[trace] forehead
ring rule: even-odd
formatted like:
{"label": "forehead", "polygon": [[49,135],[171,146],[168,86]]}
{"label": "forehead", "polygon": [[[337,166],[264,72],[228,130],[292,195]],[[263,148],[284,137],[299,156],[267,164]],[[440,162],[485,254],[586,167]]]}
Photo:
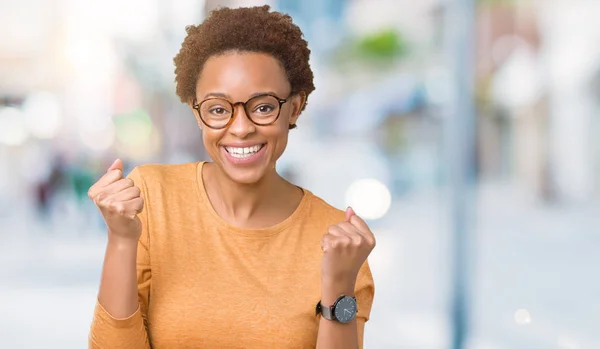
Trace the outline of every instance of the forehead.
{"label": "forehead", "polygon": [[283,96],[290,92],[290,86],[284,69],[281,63],[274,57],[265,53],[243,52],[231,52],[210,57],[205,63],[196,86],[198,99],[210,93],[222,93],[231,96],[232,99],[239,100],[247,99],[250,95],[260,92],[272,91]]}

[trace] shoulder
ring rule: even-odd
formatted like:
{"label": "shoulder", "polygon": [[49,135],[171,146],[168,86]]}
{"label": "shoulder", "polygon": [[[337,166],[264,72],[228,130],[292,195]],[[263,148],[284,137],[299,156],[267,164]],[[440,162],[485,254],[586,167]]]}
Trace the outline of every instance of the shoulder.
{"label": "shoulder", "polygon": [[141,177],[145,182],[156,180],[180,179],[181,177],[188,178],[196,174],[196,170],[199,163],[197,162],[190,162],[192,163],[176,164],[173,165],[169,164],[147,164],[136,166],[130,173],[130,175]]}
{"label": "shoulder", "polygon": [[306,191],[311,204],[311,210],[310,214],[311,220],[315,220],[323,223],[329,225],[337,224],[345,219],[345,211],[337,208],[333,206],[320,197],[314,194],[309,191]]}

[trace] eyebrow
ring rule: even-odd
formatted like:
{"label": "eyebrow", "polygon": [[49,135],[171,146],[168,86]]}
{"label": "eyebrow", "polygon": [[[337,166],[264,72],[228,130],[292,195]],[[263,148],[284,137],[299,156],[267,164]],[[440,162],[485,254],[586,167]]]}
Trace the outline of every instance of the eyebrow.
{"label": "eyebrow", "polygon": [[[231,98],[228,94],[220,92],[212,92],[205,95],[204,98],[205,99],[213,97],[214,98],[218,98],[231,99]],[[279,96],[278,94],[272,91],[265,91],[263,92],[257,92],[250,95],[249,99],[253,98],[257,96],[269,94],[270,95]]]}

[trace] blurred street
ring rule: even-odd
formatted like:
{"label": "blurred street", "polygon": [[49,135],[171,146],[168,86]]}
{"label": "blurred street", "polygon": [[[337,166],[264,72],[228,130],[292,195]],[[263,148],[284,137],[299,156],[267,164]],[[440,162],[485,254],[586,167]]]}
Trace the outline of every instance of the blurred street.
{"label": "blurred street", "polygon": [[[85,348],[106,245],[104,224],[86,192],[116,158],[124,160],[124,172],[147,162],[170,164],[209,160],[194,115],[175,93],[173,57],[179,52],[188,25],[200,24],[214,8],[265,5],[290,15],[307,39],[316,88],[290,137],[285,153],[277,162],[277,171],[289,181],[304,187],[339,209],[350,205],[369,222],[379,241],[370,259],[376,287],[375,301],[366,331],[366,349],[600,349],[600,282],[596,276],[600,260],[600,18],[600,0],[159,0],[148,2],[140,0],[26,0],[0,3],[0,32],[11,35],[0,35],[0,349]],[[451,312],[465,299],[467,316]],[[452,294],[465,284],[467,292]]]}
{"label": "blurred street", "polygon": [[[597,218],[600,207],[599,203],[575,207],[539,206],[510,186],[498,183],[481,185],[478,195],[476,234],[476,271],[473,275],[474,288],[471,348],[488,349],[597,348],[600,344],[597,326],[600,321],[600,282],[594,277],[600,258],[597,247],[600,243],[600,223]],[[0,237],[0,280],[0,335],[4,348],[82,348],[86,346],[87,333],[98,285],[105,244],[104,232],[100,229],[78,230],[71,224],[58,224],[53,231],[38,224],[23,209],[20,214],[1,218],[2,233]],[[387,216],[374,227],[379,242],[370,260],[376,284],[376,299],[366,334],[366,348],[446,349],[450,325],[446,314],[449,277],[443,194],[438,192],[411,197],[395,202]]]}

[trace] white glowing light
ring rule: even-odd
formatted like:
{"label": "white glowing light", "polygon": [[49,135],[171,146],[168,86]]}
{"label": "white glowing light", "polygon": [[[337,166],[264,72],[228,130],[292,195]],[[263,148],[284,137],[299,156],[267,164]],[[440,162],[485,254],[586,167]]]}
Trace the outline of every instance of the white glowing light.
{"label": "white glowing light", "polygon": [[79,134],[81,142],[91,149],[95,151],[101,152],[106,150],[112,146],[115,140],[115,128],[113,123],[108,123],[105,127],[98,129],[91,128],[85,127],[80,128]]}
{"label": "white glowing light", "polygon": [[50,93],[37,93],[28,97],[23,106],[23,110],[25,123],[29,131],[33,136],[44,139],[49,139],[55,137],[59,130],[62,119],[62,112],[60,104],[56,97]]}
{"label": "white glowing light", "polygon": [[22,113],[18,108],[11,107],[0,108],[0,143],[10,146],[17,146],[23,144],[27,139],[29,135],[24,122]]}
{"label": "white glowing light", "polygon": [[387,187],[381,182],[375,179],[361,179],[351,184],[346,193],[346,203],[353,208],[358,215],[365,219],[378,219],[383,217],[388,211],[391,205],[391,194]]}
{"label": "white glowing light", "polygon": [[492,82],[491,91],[493,97],[496,102],[504,106],[513,107],[520,107],[534,104],[539,99],[543,92],[542,77],[539,71],[534,50],[526,46],[516,49],[506,60],[506,61],[496,74]]}
{"label": "white glowing light", "polygon": [[527,325],[531,323],[532,319],[530,314],[528,310],[524,309],[518,309],[515,313],[514,315],[515,321],[518,325]]}

